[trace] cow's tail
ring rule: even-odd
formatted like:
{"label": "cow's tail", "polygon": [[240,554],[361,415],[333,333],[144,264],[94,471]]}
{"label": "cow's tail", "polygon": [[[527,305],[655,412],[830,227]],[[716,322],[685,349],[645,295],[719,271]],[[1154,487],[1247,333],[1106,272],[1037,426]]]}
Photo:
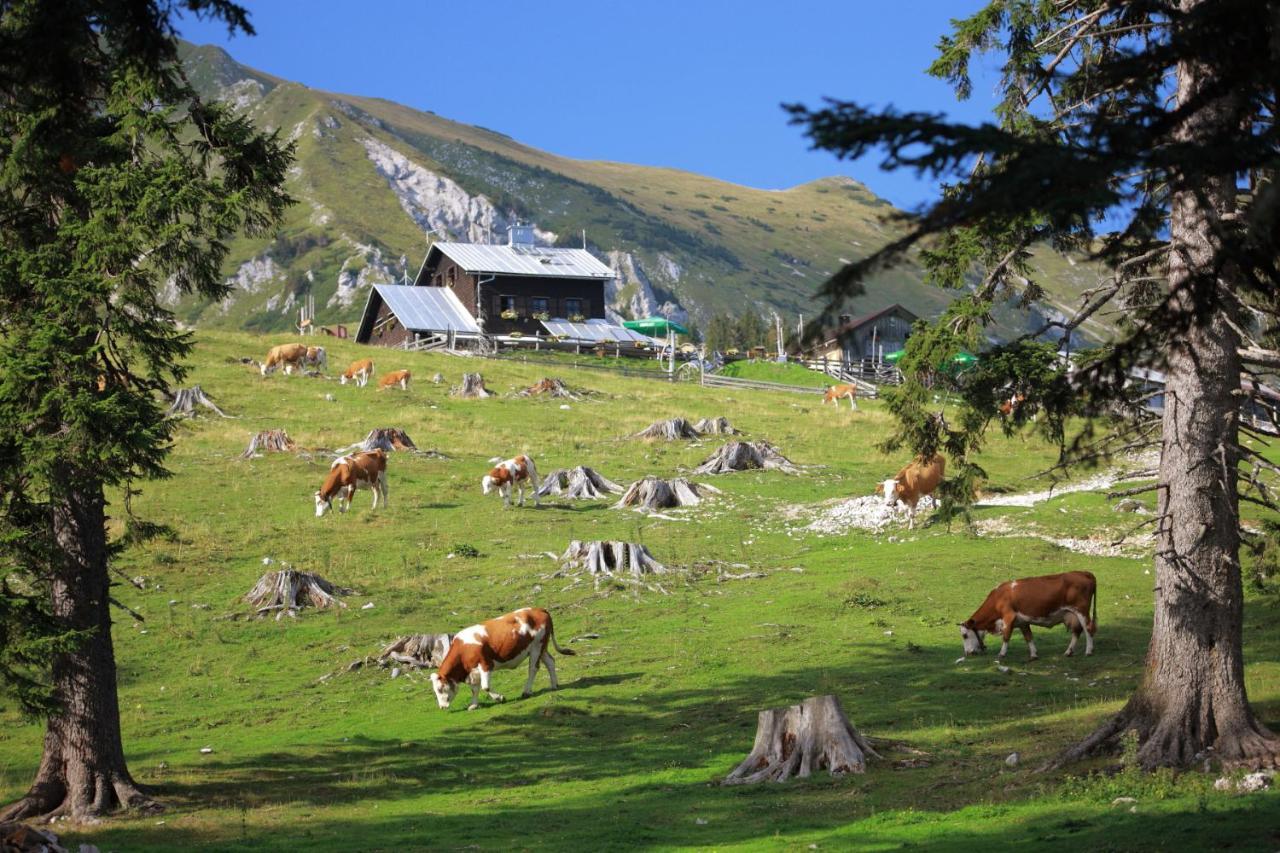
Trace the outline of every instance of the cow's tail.
{"label": "cow's tail", "polygon": [[1096,581],[1095,581],[1092,592],[1091,611],[1091,615],[1087,625],[1087,629],[1090,635],[1096,633],[1097,627],[1097,603],[1098,597]]}
{"label": "cow's tail", "polygon": [[572,656],[577,654],[573,649],[560,647],[555,638],[554,628],[553,623],[549,623],[548,628],[548,643],[557,653]]}

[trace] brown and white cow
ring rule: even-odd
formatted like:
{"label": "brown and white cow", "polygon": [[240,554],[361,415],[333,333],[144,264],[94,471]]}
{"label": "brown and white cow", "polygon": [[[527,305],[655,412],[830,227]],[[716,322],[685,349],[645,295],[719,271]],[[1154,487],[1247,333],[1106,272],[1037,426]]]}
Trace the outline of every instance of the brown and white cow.
{"label": "brown and white cow", "polygon": [[378,386],[379,390],[386,390],[398,385],[403,390],[408,390],[411,377],[410,371],[406,369],[400,370],[392,371],[384,375],[379,379]]}
{"label": "brown and white cow", "polygon": [[526,482],[531,486],[536,506],[540,506],[538,491],[540,486],[534,461],[528,455],[520,455],[499,463],[482,478],[482,493],[488,496],[495,488],[501,494],[505,506],[510,506],[513,484],[519,491],[519,503],[523,507]]}
{"label": "brown and white cow", "polygon": [[838,409],[838,400],[846,398],[849,400],[851,405],[851,410],[857,410],[856,399],[858,389],[856,385],[852,384],[837,384],[827,388],[824,394],[823,405],[830,403],[834,403]]}
{"label": "brown and white cow", "polygon": [[1093,654],[1093,636],[1097,629],[1096,580],[1093,574],[1083,570],[1064,573],[1006,581],[995,588],[972,616],[960,625],[965,655],[973,655],[985,651],[984,635],[989,632],[999,632],[1003,638],[999,658],[1007,654],[1009,641],[1014,629],[1020,629],[1028,647],[1030,660],[1038,657],[1030,626],[1050,627],[1064,623],[1072,633],[1065,655],[1071,657],[1082,632],[1086,641],[1086,655]]}
{"label": "brown and white cow", "polygon": [[260,366],[260,374],[265,376],[272,372],[278,367],[283,367],[285,374],[287,375],[300,368],[307,357],[308,347],[302,344],[283,344],[272,347],[269,351],[265,360]]}
{"label": "brown and white cow", "polygon": [[314,346],[308,346],[306,350],[306,354],[304,358],[304,365],[312,367],[323,374],[327,369],[327,354],[324,347]]}
{"label": "brown and white cow", "polygon": [[373,493],[373,509],[386,506],[388,494],[386,474],[386,452],[380,449],[355,453],[335,459],[319,491],[315,492],[316,517],[322,517],[331,507],[335,496],[339,498],[339,512],[347,512],[357,488],[369,488]]}
{"label": "brown and white cow", "polygon": [[921,498],[931,495],[942,480],[945,473],[945,458],[940,454],[935,454],[927,464],[920,456],[900,470],[894,477],[876,485],[875,493],[884,496],[886,505],[892,509],[900,500],[907,506],[909,515],[909,529],[913,529],[917,504]]}
{"label": "brown and white cow", "polygon": [[504,697],[491,689],[491,674],[493,670],[514,667],[527,658],[529,662],[527,679],[521,697],[531,696],[533,682],[540,663],[546,666],[553,690],[559,688],[554,661],[549,652],[549,647],[564,655],[575,655],[574,650],[561,648],[555,640],[551,615],[546,610],[539,608],[522,608],[515,611],[464,629],[454,635],[447,652],[437,671],[431,674],[431,683],[440,708],[448,709],[460,683],[466,681],[471,686],[472,700],[467,710],[478,708],[479,691],[483,691],[495,702],[504,702]]}
{"label": "brown and white cow", "polygon": [[364,387],[374,372],[374,363],[372,359],[367,358],[352,362],[340,377],[340,384],[345,385],[348,381],[352,381],[359,387]]}

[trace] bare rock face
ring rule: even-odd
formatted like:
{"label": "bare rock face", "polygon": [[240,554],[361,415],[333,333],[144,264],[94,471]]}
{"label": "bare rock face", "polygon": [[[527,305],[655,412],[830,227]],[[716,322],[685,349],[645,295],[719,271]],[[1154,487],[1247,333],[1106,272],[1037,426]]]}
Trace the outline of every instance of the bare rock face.
{"label": "bare rock face", "polygon": [[554,495],[570,499],[602,499],[613,493],[619,493],[623,491],[621,486],[607,479],[591,468],[584,466],[579,466],[572,469],[558,469],[545,476],[537,493],[539,497]]}
{"label": "bare rock face", "polygon": [[632,483],[615,506],[617,509],[630,507],[646,510],[656,510],[699,505],[709,494],[719,494],[720,490],[708,485],[695,483],[683,478],[664,480],[655,476],[648,476],[643,479]]}
{"label": "bare rock face", "polygon": [[765,441],[750,442],[732,441],[725,444],[693,471],[698,474],[721,474],[736,471],[759,469],[774,470],[781,470],[787,473],[798,473],[801,469],[779,452],[777,448]]}
{"label": "bare rock face", "polygon": [[880,758],[866,739],[853,726],[845,715],[837,696],[813,696],[796,705],[760,711],[754,745],[748,757],[723,780],[723,784],[752,784],[762,782],[781,782],[791,778],[806,778],[815,771],[826,769],[831,776],[865,772],[866,757]]}

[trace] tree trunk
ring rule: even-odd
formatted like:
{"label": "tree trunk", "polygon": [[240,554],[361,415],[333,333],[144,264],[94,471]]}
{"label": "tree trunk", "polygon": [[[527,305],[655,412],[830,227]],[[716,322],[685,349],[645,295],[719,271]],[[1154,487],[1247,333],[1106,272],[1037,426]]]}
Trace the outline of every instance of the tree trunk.
{"label": "tree trunk", "polygon": [[764,710],[759,713],[757,731],[752,750],[746,759],[725,778],[723,784],[750,784],[766,781],[781,782],[793,777],[806,778],[815,770],[827,769],[831,776],[865,772],[866,756],[880,758],[864,737],[854,728],[845,715],[837,697],[826,695],[808,698],[798,705]]}
{"label": "tree trunk", "polygon": [[[1132,699],[1117,716],[1054,764],[1086,755],[1133,729],[1139,738],[1138,760],[1143,767],[1185,766],[1202,757],[1214,757],[1227,766],[1274,766],[1280,753],[1280,741],[1256,720],[1246,697],[1242,651],[1243,602],[1237,488],[1239,455],[1237,450],[1241,376],[1240,339],[1231,323],[1237,271],[1222,265],[1224,218],[1236,212],[1235,177],[1230,174],[1194,184],[1175,184],[1170,221],[1171,254],[1169,280],[1175,312],[1186,321],[1186,332],[1175,336],[1169,345],[1158,491],[1155,614],[1143,679]],[[1192,112],[1177,131],[1178,141],[1202,145],[1239,127],[1238,106],[1229,94]],[[1215,80],[1211,65],[1183,61],[1178,68],[1177,104],[1186,105]],[[1182,0],[1183,11],[1189,12],[1206,0]]]}
{"label": "tree trunk", "polygon": [[45,815],[65,815],[77,818],[101,815],[121,807],[151,812],[162,808],[133,781],[125,761],[120,728],[115,665],[111,629],[105,507],[102,484],[84,470],[62,470],[54,494],[62,496],[52,511],[52,529],[57,544],[51,579],[52,616],[67,630],[86,633],[84,641],[73,650],[54,654],[50,671],[58,709],[48,720],[41,763],[31,789],[24,798],[0,813],[0,820],[24,820]]}

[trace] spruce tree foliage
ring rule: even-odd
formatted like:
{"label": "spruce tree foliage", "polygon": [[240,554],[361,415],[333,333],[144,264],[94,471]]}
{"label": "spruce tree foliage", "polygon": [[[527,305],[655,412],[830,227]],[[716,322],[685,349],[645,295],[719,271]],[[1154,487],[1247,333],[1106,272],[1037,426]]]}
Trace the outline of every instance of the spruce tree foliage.
{"label": "spruce tree foliage", "polygon": [[760,314],[751,309],[747,309],[740,316],[736,324],[735,336],[738,346],[743,349],[765,345],[768,334],[768,328]]}
{"label": "spruce tree foliage", "polygon": [[[918,250],[934,283],[960,291],[949,311],[911,336],[900,365],[908,381],[889,403],[902,428],[888,445],[949,454],[948,509],[963,509],[982,473],[976,458],[1000,397],[1027,395],[1008,429],[1041,411],[1038,427],[1060,442],[1063,466],[1159,446],[1155,621],[1143,682],[1124,709],[1055,764],[1111,747],[1125,731],[1136,730],[1143,766],[1188,765],[1210,755],[1231,766],[1276,764],[1280,741],[1255,719],[1243,683],[1239,500],[1275,507],[1265,480],[1278,470],[1240,440],[1241,373],[1280,367],[1280,305],[1276,101],[1280,86],[1280,10],[1261,0],[995,0],[944,35],[930,73],[951,83],[962,100],[972,91],[970,68],[982,56],[997,56],[1002,64],[1000,98],[992,122],[975,127],[948,122],[944,116],[830,101],[823,109],[789,108],[817,147],[851,159],[882,150],[886,169],[906,168],[945,181],[941,199],[905,221],[905,236],[833,276],[821,289],[828,306],[813,328],[829,324],[868,275]],[[979,371],[961,384],[962,403],[947,421],[930,390],[955,352],[978,345],[997,302],[1031,303],[1043,292],[1026,261],[1036,246],[1090,255],[1109,270],[1072,317],[1047,322],[1035,332],[984,354]],[[1120,318],[1121,335],[1111,344],[1068,365],[1037,339],[1064,338],[1100,311]],[[1142,418],[1126,379],[1134,365],[1166,373],[1162,420]],[[1071,415],[1083,415],[1092,426],[1068,442],[1062,424]]]}
{"label": "spruce tree foliage", "polygon": [[[219,298],[230,290],[221,275],[229,238],[240,232],[269,233],[291,201],[282,189],[292,149],[219,103],[202,103],[185,78],[177,57],[174,18],[183,14],[220,20],[233,31],[251,32],[244,9],[226,0],[11,0],[0,4],[0,686],[24,711],[47,719],[43,760],[30,793],[0,815],[17,819],[55,812],[83,817],[121,807],[154,807],[128,774],[121,742],[111,635],[111,558],[122,545],[107,538],[107,489],[122,493],[121,515],[137,482],[162,476],[173,427],[164,417],[163,392],[181,382],[192,342],[160,300],[161,289]],[[131,523],[134,534],[153,529],[144,523]]]}
{"label": "spruce tree foliage", "polygon": [[714,352],[723,352],[738,346],[738,340],[736,326],[732,318],[725,314],[715,314],[708,323],[705,340],[708,350]]}

